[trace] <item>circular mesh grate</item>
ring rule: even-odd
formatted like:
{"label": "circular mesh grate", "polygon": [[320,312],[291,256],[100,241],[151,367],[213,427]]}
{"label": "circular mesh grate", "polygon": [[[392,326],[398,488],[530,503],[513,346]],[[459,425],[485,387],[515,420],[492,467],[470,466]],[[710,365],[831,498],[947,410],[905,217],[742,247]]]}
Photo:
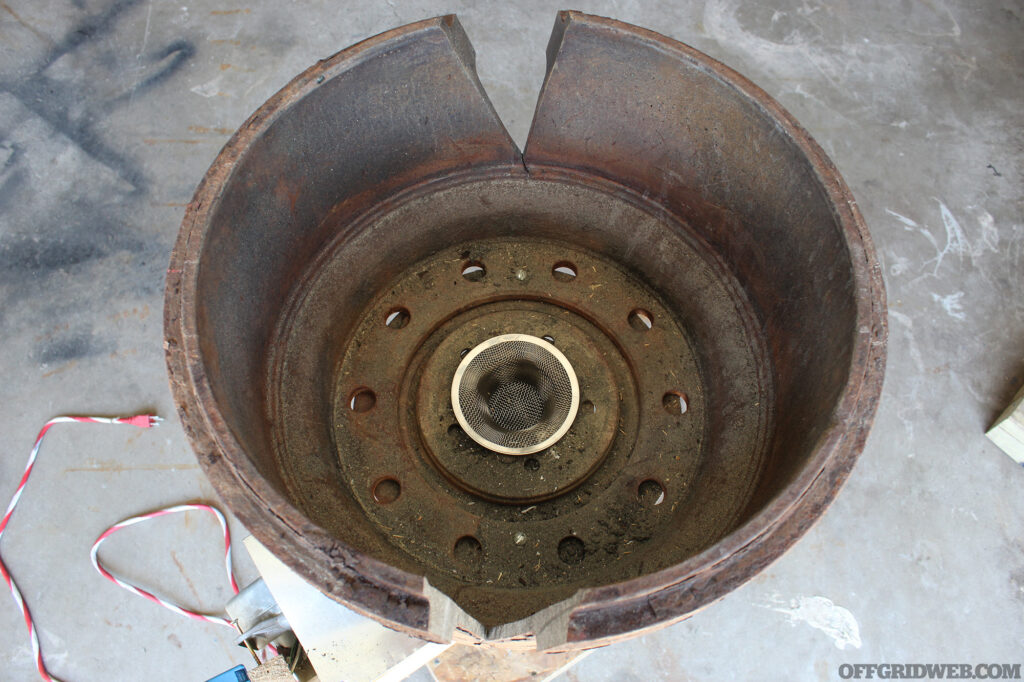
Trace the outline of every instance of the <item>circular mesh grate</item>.
{"label": "circular mesh grate", "polygon": [[515,381],[498,386],[488,399],[488,406],[492,417],[495,423],[502,428],[511,431],[525,430],[534,426],[542,420],[544,406],[544,401],[538,389],[528,383],[521,381]]}
{"label": "circular mesh grate", "polygon": [[578,410],[579,388],[575,374],[563,354],[556,347],[541,339],[523,334],[510,334],[489,339],[475,348],[464,357],[455,375],[452,388],[452,402],[458,422],[472,439],[488,449],[507,454],[528,454],[549,447],[567,431]]}

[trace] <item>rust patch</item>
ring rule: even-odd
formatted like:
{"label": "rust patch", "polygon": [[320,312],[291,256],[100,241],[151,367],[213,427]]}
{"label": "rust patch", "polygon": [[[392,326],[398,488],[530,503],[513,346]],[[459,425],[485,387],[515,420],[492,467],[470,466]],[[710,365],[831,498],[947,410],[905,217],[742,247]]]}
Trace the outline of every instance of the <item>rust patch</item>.
{"label": "rust patch", "polygon": [[186,582],[188,588],[195,599],[197,604],[202,603],[199,594],[187,573],[184,566],[173,550],[171,550],[170,555],[173,562]]}
{"label": "rust patch", "polygon": [[195,145],[204,143],[204,140],[192,139],[182,139],[160,138],[143,138],[143,142],[148,145],[169,144],[178,144]]}
{"label": "rust patch", "polygon": [[193,470],[198,468],[198,464],[194,462],[188,462],[179,464],[133,465],[112,459],[100,460],[89,458],[85,466],[77,467],[69,467],[64,469],[64,473],[82,472],[121,473],[139,471],[178,471]]}
{"label": "rust patch", "polygon": [[235,132],[233,129],[220,127],[211,127],[196,125],[188,125],[188,130],[197,134],[206,134],[229,135]]}
{"label": "rust patch", "polygon": [[74,368],[78,365],[78,360],[72,360],[64,364],[41,375],[41,378],[45,379],[65,372]]}
{"label": "rust patch", "polygon": [[27,22],[18,14],[5,2],[0,2],[0,7],[10,15],[19,24],[28,30],[43,42],[50,45],[54,45],[54,41],[47,35]]}

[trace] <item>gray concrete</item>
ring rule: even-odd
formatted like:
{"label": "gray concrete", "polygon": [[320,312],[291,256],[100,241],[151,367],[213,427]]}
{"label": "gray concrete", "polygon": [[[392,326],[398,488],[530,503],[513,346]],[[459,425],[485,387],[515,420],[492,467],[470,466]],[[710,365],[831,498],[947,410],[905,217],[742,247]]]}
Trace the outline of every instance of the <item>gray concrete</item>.
{"label": "gray concrete", "polygon": [[[564,677],[570,680],[836,679],[841,662],[1020,662],[1024,656],[1024,471],[985,440],[983,430],[1024,380],[1024,223],[1021,197],[1024,143],[1024,7],[1020,2],[952,0],[818,3],[813,0],[717,0],[706,3],[595,2],[581,8],[651,28],[691,44],[745,73],[790,109],[832,156],[857,196],[883,260],[890,304],[890,357],[884,399],[864,456],[834,507],[800,544],[758,578],[683,624],[596,652]],[[58,413],[115,413],[150,408],[173,414],[162,359],[160,317],[163,271],[186,202],[228,134],[280,86],[317,59],[389,27],[448,11],[458,12],[476,47],[481,77],[516,140],[524,142],[544,65],[543,51],[557,6],[542,2],[287,3],[262,0],[240,3],[86,0],[7,0],[0,5],[0,430],[4,435],[0,488],[6,503],[39,425]],[[214,499],[173,419],[158,431],[83,426],[58,427],[45,446],[37,472],[5,539],[5,553],[35,611],[51,670],[67,680],[200,680],[245,659],[226,629],[194,624],[117,589],[93,573],[87,555],[94,536],[120,517],[183,499]],[[230,593],[219,569],[215,523],[198,516],[164,520],[111,539],[104,552],[113,566],[181,601],[216,610]],[[0,609],[0,679],[33,679],[28,643],[14,605],[4,598]]]}

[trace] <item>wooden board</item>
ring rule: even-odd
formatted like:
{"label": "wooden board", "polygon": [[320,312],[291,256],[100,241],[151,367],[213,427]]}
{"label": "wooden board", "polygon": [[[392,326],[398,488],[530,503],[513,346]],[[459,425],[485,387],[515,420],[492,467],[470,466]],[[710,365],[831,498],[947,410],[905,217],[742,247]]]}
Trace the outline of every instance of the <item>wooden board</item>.
{"label": "wooden board", "polygon": [[475,645],[456,644],[428,664],[431,673],[437,682],[546,682],[555,678],[591,651],[576,651],[564,653],[549,653],[511,649],[488,642],[482,642]]}
{"label": "wooden board", "polygon": [[1024,464],[1024,386],[1010,405],[999,417],[986,434],[990,439],[1012,458],[1019,463]]}

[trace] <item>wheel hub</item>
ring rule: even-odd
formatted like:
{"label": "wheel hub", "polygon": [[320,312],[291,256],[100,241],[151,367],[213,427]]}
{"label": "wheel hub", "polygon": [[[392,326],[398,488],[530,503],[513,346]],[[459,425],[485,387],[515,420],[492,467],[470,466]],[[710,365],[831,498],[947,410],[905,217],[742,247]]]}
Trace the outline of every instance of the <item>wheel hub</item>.
{"label": "wheel hub", "polygon": [[[340,463],[364,512],[399,547],[442,574],[483,587],[506,585],[564,591],[595,569],[625,578],[637,571],[654,538],[673,536],[672,519],[690,495],[690,485],[704,457],[706,421],[704,380],[682,320],[659,295],[618,262],[590,250],[552,239],[521,236],[467,241],[417,261],[378,288],[380,293],[365,309],[341,356],[335,389],[334,436]],[[579,408],[544,445],[513,454],[498,452],[488,438],[474,439],[456,409],[470,399],[485,410],[496,393],[487,383],[494,361],[466,380],[466,369],[487,352],[511,343],[530,343],[566,372],[563,388]],[[382,503],[374,491],[383,479],[401,487],[400,495]],[[354,409],[351,397],[357,391],[372,391],[376,401],[369,411]],[[519,599],[521,605],[495,604],[503,610],[536,608],[537,601]],[[537,380],[530,369],[505,376]],[[394,311],[401,311],[402,325],[387,324]],[[550,367],[539,352],[528,364]],[[325,306],[308,295],[305,310]],[[675,397],[675,408],[666,409],[666,396]],[[328,284],[311,291],[336,292]],[[390,386],[397,387],[393,399],[385,397]],[[430,204],[446,200],[437,196],[423,200]],[[493,618],[485,606],[478,614]]]}
{"label": "wheel hub", "polygon": [[580,394],[576,373],[562,352],[551,341],[526,334],[506,334],[485,340],[464,354],[452,380],[451,397],[453,410],[460,426],[475,442],[494,452],[510,455],[528,455],[555,445],[571,426],[579,408]]}

